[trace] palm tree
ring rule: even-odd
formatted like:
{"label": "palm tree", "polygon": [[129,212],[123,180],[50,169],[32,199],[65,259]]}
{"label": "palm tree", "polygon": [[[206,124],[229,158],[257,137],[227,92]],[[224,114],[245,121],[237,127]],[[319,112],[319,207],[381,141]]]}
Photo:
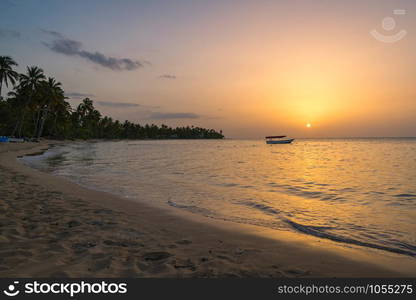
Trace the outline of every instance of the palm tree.
{"label": "palm tree", "polygon": [[17,72],[13,70],[13,67],[19,65],[9,56],[0,56],[0,101],[2,98],[1,94],[2,92],[2,88],[3,82],[7,88],[9,84],[9,81],[13,86],[17,80],[19,76]]}
{"label": "palm tree", "polygon": [[39,86],[41,81],[45,79],[45,76],[42,69],[36,66],[30,66],[32,67],[27,67],[27,71],[26,74],[21,74],[20,79],[20,85],[25,88],[27,88],[32,91],[33,91]]}
{"label": "palm tree", "polygon": [[61,87],[63,85],[59,82],[58,82],[53,78],[49,77],[47,81],[43,82],[42,86],[44,95],[47,100],[45,104],[41,105],[41,115],[40,120],[39,129],[35,128],[35,132],[37,129],[37,139],[41,136],[43,131],[44,125],[46,119],[51,105],[55,105],[59,102],[65,100],[64,92]]}
{"label": "palm tree", "polygon": [[12,132],[12,137],[18,129],[20,122],[18,121],[25,104],[25,96],[23,92],[19,86],[15,87],[13,91],[11,91],[7,94],[8,96],[7,102],[10,103],[11,112],[13,116],[13,119],[17,121]]}
{"label": "palm tree", "polygon": [[[32,67],[27,67],[27,71],[26,74],[24,74],[20,75],[20,87],[28,93],[28,99],[25,105],[26,106],[31,102],[34,94],[36,90],[40,85],[41,83],[45,78],[45,76],[42,69],[36,66],[30,66]],[[19,134],[17,135],[21,136],[22,129],[25,115],[25,108],[24,106],[23,110],[20,122],[19,130]]]}
{"label": "palm tree", "polygon": [[58,136],[62,137],[64,136],[68,137],[72,137],[74,133],[72,130],[71,132],[65,131],[68,127],[72,127],[71,119],[72,113],[73,115],[72,109],[69,103],[65,101],[65,96],[64,98],[52,103],[51,112],[53,115],[53,119],[49,133],[56,137]]}

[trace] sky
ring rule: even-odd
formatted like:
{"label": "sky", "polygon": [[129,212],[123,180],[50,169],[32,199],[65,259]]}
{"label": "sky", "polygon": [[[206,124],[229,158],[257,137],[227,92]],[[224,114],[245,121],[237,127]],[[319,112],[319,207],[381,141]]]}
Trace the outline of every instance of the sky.
{"label": "sky", "polygon": [[0,0],[0,55],[11,55],[19,64],[17,70],[22,73],[28,65],[37,65],[61,82],[71,105],[75,107],[85,96],[91,98],[102,113],[116,119],[142,123],[166,124],[172,126],[194,125],[221,130],[230,138],[261,138],[267,135],[289,135],[293,137],[345,137],[416,136],[416,0],[288,0],[282,1],[182,0],[151,1],[115,0]]}

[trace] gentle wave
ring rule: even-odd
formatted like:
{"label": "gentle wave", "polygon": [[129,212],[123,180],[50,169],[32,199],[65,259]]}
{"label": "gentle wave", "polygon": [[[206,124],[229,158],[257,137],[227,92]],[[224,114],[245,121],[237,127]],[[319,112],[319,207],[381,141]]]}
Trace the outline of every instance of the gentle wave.
{"label": "gentle wave", "polygon": [[[394,253],[407,255],[412,256],[416,256],[416,251],[410,251],[402,249],[389,247],[367,242],[357,240],[345,237],[335,235],[324,232],[328,228],[324,227],[311,226],[303,225],[287,219],[286,222],[296,230],[306,234],[314,236],[331,240],[337,242],[351,244],[375,249],[382,250]],[[403,243],[398,244],[410,250],[416,250],[416,246],[410,245]]]}
{"label": "gentle wave", "polygon": [[[249,201],[239,203],[242,205],[245,205],[249,207],[254,208],[268,214],[279,216],[281,220],[290,225],[294,229],[305,234],[311,235],[316,237],[328,239],[337,242],[356,245],[366,247],[392,252],[394,253],[407,255],[412,256],[416,256],[416,246],[405,243],[404,242],[396,241],[396,245],[404,249],[383,246],[374,243],[370,243],[350,238],[332,234],[324,231],[334,229],[334,227],[326,226],[320,226],[304,225],[293,221],[283,216],[280,211],[267,205],[250,201]],[[371,235],[366,235],[369,237]]]}

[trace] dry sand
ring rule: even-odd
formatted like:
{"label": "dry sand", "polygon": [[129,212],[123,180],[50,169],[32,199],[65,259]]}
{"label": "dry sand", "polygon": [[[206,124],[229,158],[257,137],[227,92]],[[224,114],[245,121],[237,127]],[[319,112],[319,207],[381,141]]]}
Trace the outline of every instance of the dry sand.
{"label": "dry sand", "polygon": [[243,225],[201,217],[172,208],[152,207],[105,193],[86,189],[62,178],[43,173],[25,166],[16,160],[16,156],[40,151],[54,142],[45,141],[41,143],[0,144],[0,277],[373,277],[416,276],[416,264],[414,258],[357,247],[350,247],[299,233],[282,232],[249,225]]}

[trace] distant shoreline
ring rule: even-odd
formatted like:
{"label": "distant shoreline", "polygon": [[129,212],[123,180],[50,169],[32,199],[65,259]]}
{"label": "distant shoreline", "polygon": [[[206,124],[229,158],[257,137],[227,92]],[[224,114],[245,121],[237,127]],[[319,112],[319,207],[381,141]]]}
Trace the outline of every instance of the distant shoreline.
{"label": "distant shoreline", "polygon": [[170,207],[151,207],[143,203],[133,202],[105,193],[87,189],[61,178],[32,169],[18,162],[15,157],[46,150],[52,144],[68,143],[53,141],[44,141],[40,143],[0,144],[0,171],[2,175],[1,222],[5,225],[0,236],[0,250],[4,253],[0,268],[0,277],[46,277],[50,276],[75,277],[225,277],[233,276],[242,277],[384,277],[415,276],[416,264],[414,259],[374,250],[364,250],[359,247],[346,248],[331,242],[295,233],[289,233],[205,218]]}

